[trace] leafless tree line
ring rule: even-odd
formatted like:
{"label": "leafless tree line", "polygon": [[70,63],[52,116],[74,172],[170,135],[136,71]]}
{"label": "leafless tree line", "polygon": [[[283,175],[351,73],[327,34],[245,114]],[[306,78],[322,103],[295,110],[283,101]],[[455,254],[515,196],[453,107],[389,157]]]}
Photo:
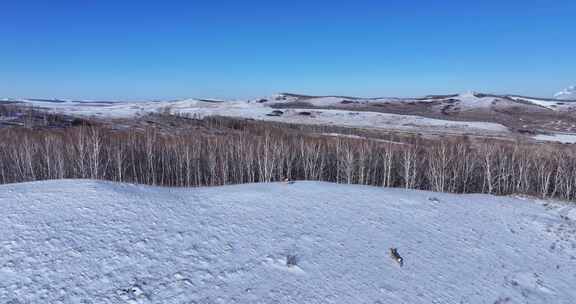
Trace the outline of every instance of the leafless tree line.
{"label": "leafless tree line", "polygon": [[[129,130],[122,131],[100,126],[81,126],[55,130],[0,129],[0,183],[12,183],[47,179],[86,178],[155,185],[184,187],[277,181],[287,178],[298,180],[313,180],[459,193],[488,193],[501,195],[517,193],[574,200],[576,193],[576,152],[568,147],[488,142],[481,144],[471,144],[463,140],[422,141],[415,139],[403,142],[315,136],[302,132],[295,132],[277,127],[269,128],[265,123],[253,122],[251,128],[242,125],[234,126],[234,132],[219,132],[211,133],[190,131],[185,133],[169,134],[150,128],[143,131]],[[224,125],[229,128],[232,122],[213,118],[209,123],[212,128]]]}

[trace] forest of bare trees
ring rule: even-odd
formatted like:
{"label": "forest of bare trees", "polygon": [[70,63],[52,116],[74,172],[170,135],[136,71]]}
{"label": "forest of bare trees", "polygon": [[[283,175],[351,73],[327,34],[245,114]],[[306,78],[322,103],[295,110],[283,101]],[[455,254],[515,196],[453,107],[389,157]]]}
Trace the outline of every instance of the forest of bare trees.
{"label": "forest of bare trees", "polygon": [[214,127],[237,124],[232,132],[197,132],[193,130],[171,134],[150,128],[139,130],[118,130],[103,126],[79,126],[60,129],[33,130],[22,128],[0,128],[0,183],[10,183],[49,179],[86,178],[155,185],[183,187],[278,181],[286,177],[297,180],[313,180],[460,193],[488,193],[501,195],[517,193],[573,200],[576,195],[576,152],[570,147],[491,142],[471,144],[462,139],[430,141],[423,142],[417,139],[398,141],[372,140],[342,137],[323,137],[267,125],[261,122],[239,123],[225,118],[213,118],[203,123]]}

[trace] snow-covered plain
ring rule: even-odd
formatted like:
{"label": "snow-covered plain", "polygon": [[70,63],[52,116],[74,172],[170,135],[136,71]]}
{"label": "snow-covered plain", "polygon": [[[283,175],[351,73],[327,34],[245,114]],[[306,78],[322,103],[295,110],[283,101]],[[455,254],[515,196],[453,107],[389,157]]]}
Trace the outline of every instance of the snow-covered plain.
{"label": "snow-covered plain", "polygon": [[[0,186],[0,303],[546,303],[576,303],[576,208],[572,205],[525,198],[499,197],[484,195],[458,195],[317,182],[257,184],[191,189],[160,188],[98,181],[60,180]],[[389,247],[397,247],[405,262],[402,268],[387,255]],[[287,267],[287,255],[296,255],[297,266]]]}

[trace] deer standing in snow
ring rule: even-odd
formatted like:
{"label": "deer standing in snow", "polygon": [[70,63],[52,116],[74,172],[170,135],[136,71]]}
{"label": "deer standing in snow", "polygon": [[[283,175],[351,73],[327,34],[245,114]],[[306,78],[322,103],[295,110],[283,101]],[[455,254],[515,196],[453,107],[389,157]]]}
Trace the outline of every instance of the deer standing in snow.
{"label": "deer standing in snow", "polygon": [[397,250],[397,248],[390,248],[390,252],[389,253],[391,258],[397,262],[401,268],[403,265],[403,259],[399,254]]}

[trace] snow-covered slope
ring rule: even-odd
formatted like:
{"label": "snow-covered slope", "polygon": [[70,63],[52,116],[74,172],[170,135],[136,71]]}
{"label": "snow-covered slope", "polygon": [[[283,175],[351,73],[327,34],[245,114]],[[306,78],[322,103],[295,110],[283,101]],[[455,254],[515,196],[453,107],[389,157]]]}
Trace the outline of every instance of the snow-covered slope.
{"label": "snow-covered slope", "polygon": [[576,100],[576,86],[571,86],[566,89],[554,95],[555,98],[563,100]]}
{"label": "snow-covered slope", "polygon": [[[258,184],[192,189],[170,189],[92,181],[62,180],[0,186],[0,303],[574,303],[576,272],[576,209],[570,206],[527,199],[473,195],[456,195],[315,182],[297,182],[293,184]],[[396,247],[405,260],[401,267],[387,255],[389,247]],[[296,256],[296,266],[288,267],[285,261],[288,255]]]}
{"label": "snow-covered slope", "polygon": [[[269,106],[273,103],[298,101],[290,97],[278,101],[262,103],[254,101],[232,101],[220,102],[191,99],[176,101],[152,102],[114,102],[110,103],[78,102],[62,102],[58,103],[26,100],[22,103],[46,109],[60,113],[75,116],[91,116],[103,118],[131,118],[140,116],[150,113],[158,113],[185,114],[197,117],[220,116],[302,124],[343,126],[347,127],[392,130],[407,132],[418,132],[458,134],[466,134],[470,133],[494,136],[500,136],[509,134],[509,129],[499,123],[483,122],[453,121],[449,120],[429,118],[415,115],[403,115],[386,113],[359,111],[353,111],[345,109],[317,109],[313,110],[297,108],[283,109],[281,115],[270,115],[275,109]],[[317,106],[328,106],[339,103],[340,98],[335,97],[311,98],[313,104]]]}
{"label": "snow-covered slope", "polygon": [[459,95],[453,99],[459,100],[458,104],[464,109],[477,108],[488,108],[492,106],[498,99],[493,96],[483,96],[475,92],[471,91]]}
{"label": "snow-covered slope", "polygon": [[540,107],[545,108],[549,110],[560,111],[568,111],[570,112],[576,110],[576,103],[572,102],[568,99],[564,100],[560,98],[558,99],[550,99],[536,98],[520,96],[511,95],[506,97],[515,101],[520,102],[536,105]]}

